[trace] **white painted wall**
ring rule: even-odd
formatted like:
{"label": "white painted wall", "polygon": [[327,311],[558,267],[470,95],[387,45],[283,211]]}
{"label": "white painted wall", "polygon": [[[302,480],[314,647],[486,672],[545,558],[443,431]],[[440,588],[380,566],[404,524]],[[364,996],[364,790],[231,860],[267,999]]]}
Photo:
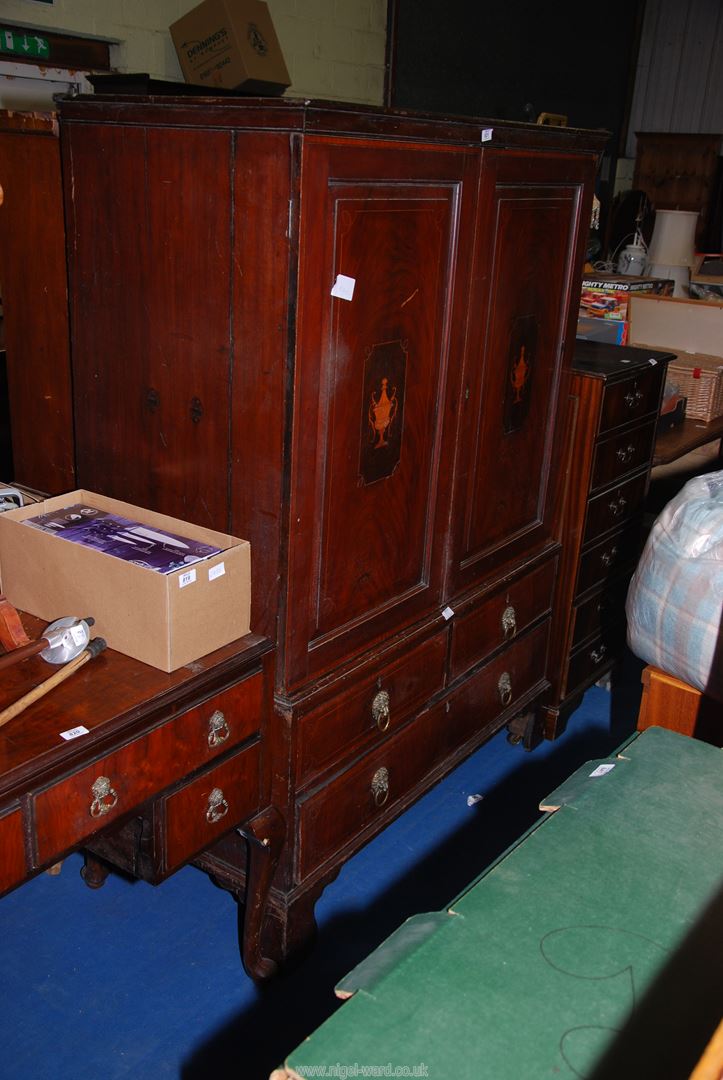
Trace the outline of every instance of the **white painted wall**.
{"label": "white painted wall", "polygon": [[[383,104],[386,27],[386,0],[268,0],[268,5],[292,81],[286,96],[316,97],[362,103]],[[183,79],[167,26],[194,7],[194,0],[55,0],[52,5],[25,0],[3,0],[0,25],[22,25],[74,35],[100,38],[112,42],[111,63],[121,72],[145,72],[156,78]]]}

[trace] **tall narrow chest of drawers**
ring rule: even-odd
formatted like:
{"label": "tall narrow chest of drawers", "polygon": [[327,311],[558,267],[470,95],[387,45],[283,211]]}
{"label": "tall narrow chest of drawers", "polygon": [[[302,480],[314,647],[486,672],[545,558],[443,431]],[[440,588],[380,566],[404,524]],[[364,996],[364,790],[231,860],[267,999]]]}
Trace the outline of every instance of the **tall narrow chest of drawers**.
{"label": "tall narrow chest of drawers", "polygon": [[576,340],[573,363],[570,439],[562,554],[557,585],[551,647],[552,696],[545,710],[547,735],[557,735],[585,690],[610,669],[625,645],[625,596],[641,549],[643,512],[655,444],[656,430],[669,353]]}

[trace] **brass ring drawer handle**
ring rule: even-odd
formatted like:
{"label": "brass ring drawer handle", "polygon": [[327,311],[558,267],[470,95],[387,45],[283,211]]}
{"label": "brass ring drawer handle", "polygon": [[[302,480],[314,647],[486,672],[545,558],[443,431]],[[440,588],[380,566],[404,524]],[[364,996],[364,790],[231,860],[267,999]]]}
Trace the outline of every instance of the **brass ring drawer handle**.
{"label": "brass ring drawer handle", "polygon": [[390,724],[390,697],[387,691],[381,690],[375,696],[372,702],[371,709],[373,719],[379,731],[386,731]]}
{"label": "brass ring drawer handle", "polygon": [[205,816],[207,821],[211,824],[220,820],[228,814],[229,807],[228,803],[221,788],[214,788],[209,794],[207,807]]}
{"label": "brass ring drawer handle", "polygon": [[110,779],[104,776],[99,776],[94,782],[91,788],[91,793],[93,797],[90,808],[90,815],[94,818],[99,818],[109,813],[116,805],[118,801],[118,794],[112,786]]}
{"label": "brass ring drawer handle", "polygon": [[501,622],[504,638],[507,641],[516,635],[517,630],[516,613],[514,606],[508,605],[502,613]]}
{"label": "brass ring drawer handle", "polygon": [[607,652],[607,649],[605,645],[601,645],[599,649],[595,649],[590,652],[590,657],[594,664],[599,664],[604,658]]}
{"label": "brass ring drawer handle", "polygon": [[381,807],[387,802],[389,795],[389,773],[387,768],[383,767],[374,772],[371,782],[371,791],[374,802],[377,807]]}
{"label": "brass ring drawer handle", "polygon": [[636,449],[634,445],[628,445],[627,448],[619,448],[616,453],[619,460],[624,464],[628,462],[633,458]]}
{"label": "brass ring drawer handle", "polygon": [[230,730],[224,714],[221,710],[216,709],[209,718],[207,741],[210,748],[220,745],[227,740],[230,734]]}
{"label": "brass ring drawer handle", "polygon": [[510,704],[513,696],[511,678],[508,672],[503,672],[498,681],[498,691],[501,704],[505,707]]}
{"label": "brass ring drawer handle", "polygon": [[626,498],[620,496],[617,500],[609,503],[609,508],[613,516],[617,516],[623,512],[627,504]]}
{"label": "brass ring drawer handle", "polygon": [[624,399],[629,408],[634,408],[639,404],[643,397],[642,392],[637,388],[633,391],[629,391],[624,397]]}

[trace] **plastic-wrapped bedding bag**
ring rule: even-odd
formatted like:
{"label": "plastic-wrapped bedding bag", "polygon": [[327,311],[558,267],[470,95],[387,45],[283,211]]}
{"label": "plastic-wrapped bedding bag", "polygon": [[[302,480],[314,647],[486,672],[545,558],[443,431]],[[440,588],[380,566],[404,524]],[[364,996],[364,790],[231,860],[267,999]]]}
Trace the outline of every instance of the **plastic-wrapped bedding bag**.
{"label": "plastic-wrapped bedding bag", "polygon": [[626,607],[629,647],[639,658],[723,702],[723,631],[721,627],[723,608],[723,470],[694,478],[667,505],[654,523],[629,589]]}

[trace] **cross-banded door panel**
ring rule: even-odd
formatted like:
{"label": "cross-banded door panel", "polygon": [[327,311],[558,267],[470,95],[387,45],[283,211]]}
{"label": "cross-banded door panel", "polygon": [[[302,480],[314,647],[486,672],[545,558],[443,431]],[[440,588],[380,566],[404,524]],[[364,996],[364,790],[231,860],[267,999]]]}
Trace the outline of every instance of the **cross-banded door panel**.
{"label": "cross-banded door panel", "polygon": [[457,231],[471,225],[477,173],[477,154],[390,146],[340,145],[330,140],[308,138],[303,158],[300,289],[301,305],[296,365],[286,666],[290,684],[325,669],[439,602],[441,595],[441,547],[436,530],[448,496],[452,449],[443,419],[453,357],[458,357],[464,321],[452,309],[453,281],[466,271],[456,265]]}
{"label": "cross-banded door panel", "polygon": [[481,235],[475,279],[487,283],[479,302],[489,304],[487,320],[480,320],[478,337],[471,333],[466,365],[453,523],[455,538],[452,591],[469,586],[499,565],[541,549],[554,533],[557,501],[554,480],[560,436],[561,373],[566,365],[563,348],[570,311],[568,295],[578,261],[584,164],[563,159],[533,158],[513,155],[488,162],[482,187],[488,208]]}

